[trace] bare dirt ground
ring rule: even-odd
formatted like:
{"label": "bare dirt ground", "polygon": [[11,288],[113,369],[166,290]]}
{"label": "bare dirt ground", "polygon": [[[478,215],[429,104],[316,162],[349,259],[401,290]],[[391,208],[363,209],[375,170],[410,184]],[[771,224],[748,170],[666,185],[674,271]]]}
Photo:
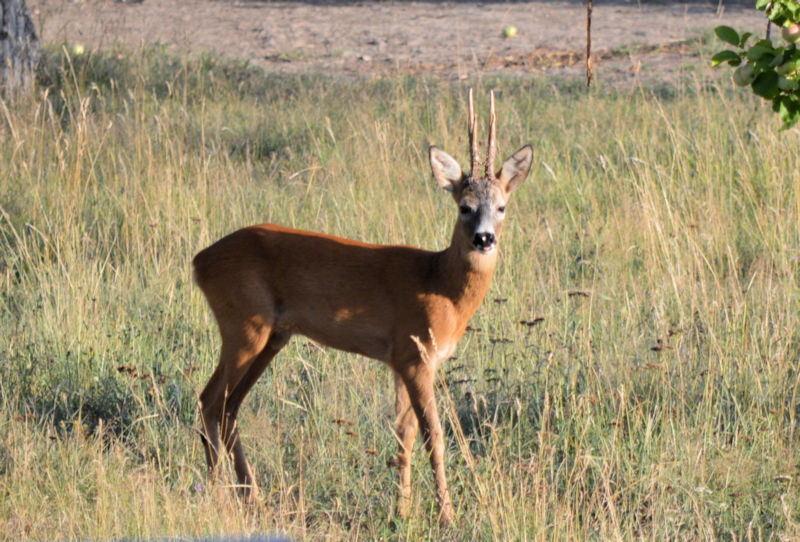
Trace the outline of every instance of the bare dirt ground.
{"label": "bare dirt ground", "polygon": [[[475,77],[486,73],[576,75],[585,74],[586,28],[586,1],[470,2],[395,1],[329,2],[170,0],[147,0],[125,3],[112,0],[28,0],[43,42],[79,43],[89,50],[119,44],[162,43],[177,51],[208,52],[248,60],[273,72],[322,71],[326,73],[375,77],[401,73],[423,73],[451,79]],[[716,25],[725,24],[761,33],[767,28],[765,16],[753,8],[754,2],[725,1],[715,4],[700,1],[628,2],[624,0],[595,0],[592,18],[592,54],[595,78],[618,84],[670,79],[688,73],[707,58],[701,58],[691,41],[710,32]],[[518,28],[517,36],[504,39],[502,30],[511,24]]]}

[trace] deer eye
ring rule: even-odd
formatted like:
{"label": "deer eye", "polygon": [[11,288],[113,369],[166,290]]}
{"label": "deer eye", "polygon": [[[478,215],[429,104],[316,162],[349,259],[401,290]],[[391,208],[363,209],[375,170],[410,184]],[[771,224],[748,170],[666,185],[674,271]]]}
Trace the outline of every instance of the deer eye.
{"label": "deer eye", "polygon": [[497,210],[498,210],[499,213],[504,213],[505,211],[505,206],[499,206]]}
{"label": "deer eye", "polygon": [[459,206],[459,210],[462,215],[470,214],[473,211],[471,207],[465,204],[463,204]]}

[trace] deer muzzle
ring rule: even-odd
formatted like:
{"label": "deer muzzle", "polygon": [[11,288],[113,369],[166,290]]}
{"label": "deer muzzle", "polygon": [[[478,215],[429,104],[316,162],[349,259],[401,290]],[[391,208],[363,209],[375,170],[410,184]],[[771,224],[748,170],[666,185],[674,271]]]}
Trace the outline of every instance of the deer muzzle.
{"label": "deer muzzle", "polygon": [[475,249],[484,253],[489,253],[497,246],[497,240],[495,234],[491,232],[478,232],[473,236],[472,243]]}

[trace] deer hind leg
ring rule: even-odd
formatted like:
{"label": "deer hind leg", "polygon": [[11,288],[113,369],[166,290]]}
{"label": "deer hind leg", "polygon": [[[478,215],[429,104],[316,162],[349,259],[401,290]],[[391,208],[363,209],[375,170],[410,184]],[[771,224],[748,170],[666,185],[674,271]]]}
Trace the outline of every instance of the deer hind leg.
{"label": "deer hind leg", "polygon": [[[263,318],[256,317],[238,325],[219,318],[222,345],[219,363],[206,386],[200,395],[200,405],[202,424],[201,435],[205,449],[208,466],[213,477],[223,446],[227,449],[232,445],[231,436],[234,432],[235,416],[230,416],[231,406],[235,406],[237,411],[244,394],[235,398],[234,392],[264,351],[270,336],[270,328]],[[224,444],[219,432],[225,437]]]}
{"label": "deer hind leg", "polygon": [[443,433],[435,398],[434,390],[435,370],[434,365],[420,361],[413,365],[401,370],[401,375],[407,391],[411,405],[416,414],[430,459],[431,466],[433,471],[439,508],[439,519],[442,524],[450,524],[455,516],[446,482],[444,459],[444,444]]}
{"label": "deer hind leg", "polygon": [[257,485],[252,471],[246,458],[239,434],[238,427],[235,422],[239,408],[244,398],[269,365],[273,358],[287,344],[290,334],[272,333],[269,338],[267,343],[228,398],[225,407],[223,430],[223,439],[229,452],[232,454],[238,483],[246,497],[253,499],[257,496]]}
{"label": "deer hind leg", "polygon": [[407,389],[400,375],[395,372],[395,381],[396,401],[395,405],[396,417],[396,435],[399,445],[398,459],[399,479],[399,500],[397,504],[397,513],[402,518],[408,517],[411,504],[411,462],[414,442],[418,431],[418,422],[416,414],[412,407]]}

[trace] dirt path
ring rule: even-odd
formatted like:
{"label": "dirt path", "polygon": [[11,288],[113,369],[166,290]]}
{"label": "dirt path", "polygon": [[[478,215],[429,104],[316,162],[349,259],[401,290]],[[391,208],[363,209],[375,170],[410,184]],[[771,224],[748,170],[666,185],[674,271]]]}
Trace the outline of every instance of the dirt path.
{"label": "dirt path", "polygon": [[[508,3],[379,1],[353,2],[289,2],[177,0],[145,0],[139,3],[123,3],[111,0],[28,0],[43,41],[65,41],[94,49],[120,42],[131,45],[160,41],[176,50],[209,51],[247,60],[277,72],[321,70],[331,73],[379,76],[395,73],[427,73],[454,79],[499,72],[522,74],[539,72],[581,74],[586,43],[586,10],[584,1],[537,1]],[[593,54],[598,78],[623,84],[637,80],[670,78],[685,72],[686,66],[699,61],[685,42],[722,23],[763,33],[766,19],[752,7],[754,2],[725,2],[722,8],[705,2],[664,2],[660,4],[596,0],[593,15]],[[510,24],[520,30],[514,38],[503,38],[502,29]]]}

